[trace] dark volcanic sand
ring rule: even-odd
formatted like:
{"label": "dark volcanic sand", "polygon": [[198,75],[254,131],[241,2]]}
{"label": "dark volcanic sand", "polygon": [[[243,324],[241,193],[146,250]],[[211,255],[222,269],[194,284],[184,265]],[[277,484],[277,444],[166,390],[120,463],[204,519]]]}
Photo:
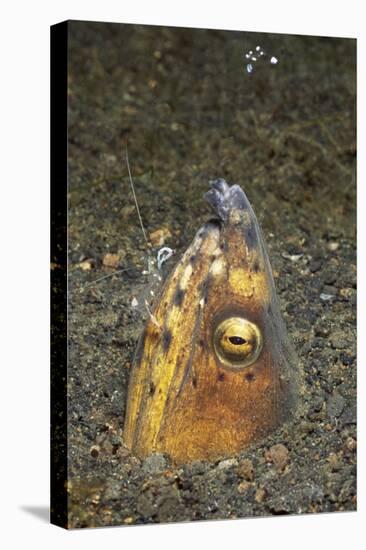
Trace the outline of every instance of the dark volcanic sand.
{"label": "dark volcanic sand", "polygon": [[[69,381],[69,528],[349,510],[356,510],[356,377],[355,108],[355,40],[71,22],[69,46]],[[198,229],[211,215],[202,195],[208,188],[208,180],[218,176],[243,186],[260,221],[267,243],[285,320],[304,370],[304,411],[301,418],[233,458],[214,464],[199,462],[176,468],[162,455],[140,461],[123,446],[123,426],[128,382],[133,355],[144,320],[130,308],[131,299],[146,287],[143,258],[146,252],[128,181],[124,153],[126,137],[142,217],[148,233],[163,227],[171,232],[165,244],[177,250],[176,257],[167,263],[168,270],[180,257]],[[280,60],[276,67],[263,62],[251,76],[245,70],[244,53],[258,44]],[[102,265],[107,253],[119,254],[115,268]],[[125,272],[85,287],[89,282],[123,268]]]}

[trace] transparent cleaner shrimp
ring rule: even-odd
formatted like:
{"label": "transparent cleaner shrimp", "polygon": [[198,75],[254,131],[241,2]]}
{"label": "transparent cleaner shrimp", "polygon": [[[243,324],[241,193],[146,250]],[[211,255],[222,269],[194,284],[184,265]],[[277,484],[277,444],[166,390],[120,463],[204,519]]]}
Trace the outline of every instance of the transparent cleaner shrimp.
{"label": "transparent cleaner shrimp", "polygon": [[[142,271],[142,275],[147,276],[147,282],[143,289],[137,296],[133,296],[131,302],[131,306],[133,310],[143,313],[145,310],[153,323],[160,328],[159,324],[151,312],[151,306],[163,279],[163,273],[162,268],[164,263],[174,254],[174,250],[169,247],[164,246],[157,251],[156,257],[152,254],[146,232],[143,224],[137,199],[129,162],[127,145],[126,143],[125,155],[130,185],[142,233],[146,244],[147,256],[147,264],[146,269]],[[123,273],[130,268],[124,268],[105,275],[90,282],[84,285],[80,290],[82,292],[88,287],[108,278]]]}

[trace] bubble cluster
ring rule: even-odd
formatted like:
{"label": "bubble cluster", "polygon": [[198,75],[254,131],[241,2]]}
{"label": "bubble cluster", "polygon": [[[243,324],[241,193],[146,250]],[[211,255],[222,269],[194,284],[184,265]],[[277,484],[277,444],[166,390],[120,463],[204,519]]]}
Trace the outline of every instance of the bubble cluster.
{"label": "bubble cluster", "polygon": [[[267,55],[261,46],[257,45],[254,50],[250,50],[244,54],[245,56],[246,69],[249,74],[253,73],[257,64],[268,59]],[[276,65],[278,63],[278,59],[274,56],[269,59],[269,63],[272,65]]]}

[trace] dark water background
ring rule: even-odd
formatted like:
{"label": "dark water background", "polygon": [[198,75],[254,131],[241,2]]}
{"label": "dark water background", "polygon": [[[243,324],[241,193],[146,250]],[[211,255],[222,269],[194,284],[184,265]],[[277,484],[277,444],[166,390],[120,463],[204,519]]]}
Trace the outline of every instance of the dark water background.
{"label": "dark water background", "polygon": [[[243,517],[263,515],[350,510],[356,509],[356,268],[355,213],[356,209],[355,142],[356,40],[128,25],[70,22],[69,43],[69,522],[71,527]],[[143,275],[146,248],[131,195],[124,156],[126,140],[143,222],[148,234],[163,227],[171,233],[165,244],[176,250],[175,262],[211,213],[202,196],[213,176],[244,186],[264,232],[286,324],[303,366],[305,383],[304,412],[296,426],[290,424],[228,462],[218,464],[196,463],[176,469],[162,456],[141,462],[124,448],[122,434],[128,381],[132,357],[144,321],[131,311],[131,299],[147,286]],[[260,45],[268,55],[265,61],[255,63],[254,73],[247,74],[244,54]],[[276,444],[282,444],[287,450],[285,467],[273,462],[266,451]],[[119,255],[114,268],[103,265],[107,252]],[[116,269],[127,269],[122,274],[85,286]],[[273,54],[280,61],[275,66],[268,62]]]}

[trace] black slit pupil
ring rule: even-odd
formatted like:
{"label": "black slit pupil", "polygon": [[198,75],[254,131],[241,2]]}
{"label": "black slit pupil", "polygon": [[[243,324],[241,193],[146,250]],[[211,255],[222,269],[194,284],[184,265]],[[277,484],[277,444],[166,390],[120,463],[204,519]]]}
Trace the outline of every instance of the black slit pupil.
{"label": "black slit pupil", "polygon": [[229,340],[232,344],[237,345],[242,345],[246,343],[246,340],[244,338],[237,336],[231,336],[233,337],[229,337]]}

